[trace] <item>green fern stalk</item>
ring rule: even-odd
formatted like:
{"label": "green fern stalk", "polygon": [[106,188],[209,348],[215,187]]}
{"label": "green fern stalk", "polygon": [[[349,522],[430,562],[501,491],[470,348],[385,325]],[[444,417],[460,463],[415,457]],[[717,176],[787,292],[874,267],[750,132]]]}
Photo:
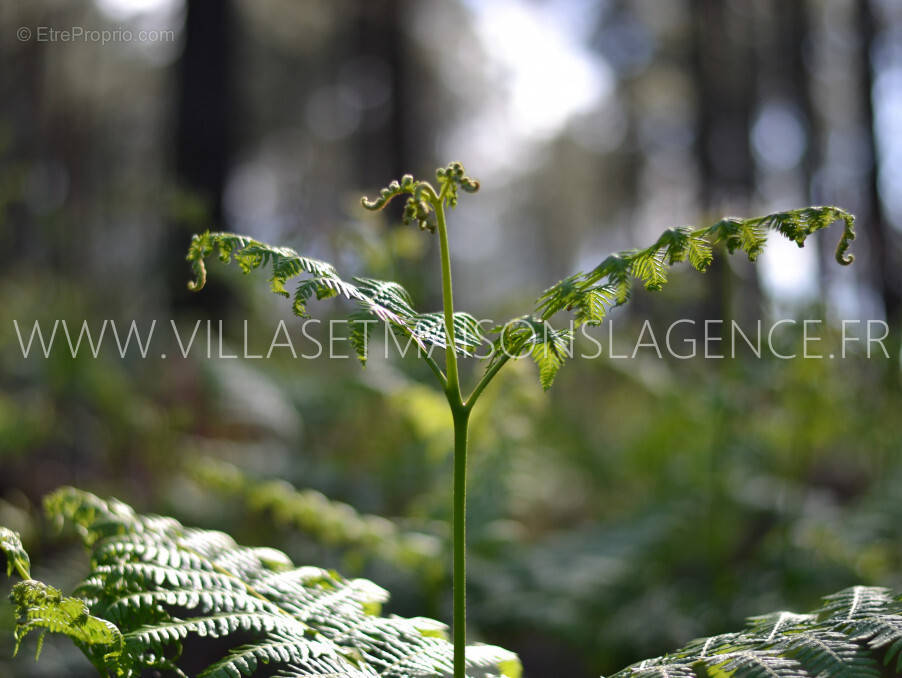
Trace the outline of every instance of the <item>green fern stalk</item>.
{"label": "green fern stalk", "polygon": [[[453,519],[453,628],[455,676],[464,676],[466,637],[466,484],[469,408],[462,402],[459,381],[459,373],[456,353],[450,349],[446,354],[446,365],[447,377],[446,394],[453,418],[454,438]],[[449,345],[454,346],[454,307],[450,256],[443,200],[450,184],[445,182],[441,194],[433,201],[440,244],[443,308]]]}
{"label": "green fern stalk", "polygon": [[[468,356],[487,340],[473,316],[455,311],[445,208],[457,205],[459,190],[471,193],[479,190],[478,182],[467,176],[461,163],[454,162],[436,172],[438,190],[431,184],[407,175],[383,188],[375,200],[361,199],[365,209],[380,210],[396,197],[405,196],[404,224],[416,223],[421,230],[436,233],[439,239],[443,309],[437,313],[415,312],[409,294],[398,283],[359,278],[349,282],[341,279],[331,264],[303,256],[289,248],[274,247],[240,235],[209,232],[194,236],[187,257],[196,273],[190,289],[201,289],[206,279],[205,258],[216,251],[223,262],[235,259],[245,273],[270,264],[272,291],[290,297],[285,285],[294,278],[301,278],[294,293],[293,312],[305,318],[308,300],[344,296],[357,302],[359,308],[349,315],[349,320],[364,324],[350,335],[361,362],[365,364],[369,325],[363,321],[380,321],[414,342],[445,393],[453,420],[454,442],[453,510],[453,608],[454,678],[465,677],[466,615],[466,487],[469,415],[486,387],[510,360],[527,354],[538,364],[541,386],[547,390],[569,355],[567,349],[573,335],[569,329],[556,330],[549,321],[561,311],[573,312],[575,325],[601,323],[612,308],[628,302],[636,279],[648,290],[660,290],[667,281],[667,268],[684,260],[703,273],[713,260],[714,246],[721,242],[730,253],[742,249],[753,262],[762,251],[769,231],[773,229],[802,247],[810,234],[842,219],[845,227],[836,251],[836,261],[846,266],[854,258],[846,253],[854,236],[854,217],[836,206],[815,206],[746,219],[729,217],[705,228],[680,227],[667,230],[651,247],[612,254],[590,271],[577,273],[548,288],[536,301],[535,311],[492,329],[492,350],[484,373],[467,398],[462,397],[458,356]],[[429,353],[434,347],[446,350],[444,373]],[[727,659],[721,668],[728,673],[742,660]]]}

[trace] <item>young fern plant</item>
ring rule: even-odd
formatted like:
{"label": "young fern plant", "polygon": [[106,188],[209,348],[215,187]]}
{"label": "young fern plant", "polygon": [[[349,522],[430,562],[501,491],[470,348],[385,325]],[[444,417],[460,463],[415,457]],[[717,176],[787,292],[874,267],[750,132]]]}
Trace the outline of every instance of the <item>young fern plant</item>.
{"label": "young fern plant", "polygon": [[[684,260],[701,273],[712,263],[715,244],[722,243],[730,254],[741,249],[753,262],[762,251],[769,231],[775,231],[802,246],[811,234],[841,220],[845,226],[836,250],[836,261],[846,266],[854,258],[846,252],[855,236],[853,216],[836,206],[814,206],[747,219],[730,217],[704,228],[679,227],[667,230],[649,247],[612,254],[590,271],[575,273],[544,291],[531,312],[492,328],[485,337],[475,316],[455,310],[446,209],[456,207],[460,192],[475,193],[480,184],[466,174],[461,164],[456,161],[436,171],[436,184],[406,175],[381,190],[378,198],[361,200],[367,210],[380,210],[396,198],[404,198],[403,221],[439,237],[443,307],[440,312],[421,313],[415,310],[409,293],[396,282],[362,278],[342,279],[332,264],[302,255],[289,248],[271,246],[246,236],[211,231],[193,237],[187,257],[196,275],[188,288],[199,291],[206,281],[205,258],[215,253],[223,262],[236,261],[245,273],[269,265],[271,291],[293,299],[293,313],[306,318],[308,301],[343,296],[358,303],[351,315],[351,342],[361,362],[365,365],[368,339],[374,324],[381,321],[416,344],[418,355],[425,361],[446,396],[453,423],[454,447],[453,500],[453,614],[454,678],[464,678],[466,669],[466,485],[469,417],[482,393],[508,361],[529,354],[538,366],[541,384],[547,390],[568,356],[574,326],[600,324],[611,309],[629,301],[636,280],[648,290],[660,290],[667,281],[667,268]],[[484,373],[469,392],[462,388],[459,358],[471,356],[484,343],[492,345]],[[561,311],[574,315],[569,328],[555,329],[550,322]],[[431,356],[436,348],[444,351],[444,367]],[[293,295],[285,286],[297,278]]]}

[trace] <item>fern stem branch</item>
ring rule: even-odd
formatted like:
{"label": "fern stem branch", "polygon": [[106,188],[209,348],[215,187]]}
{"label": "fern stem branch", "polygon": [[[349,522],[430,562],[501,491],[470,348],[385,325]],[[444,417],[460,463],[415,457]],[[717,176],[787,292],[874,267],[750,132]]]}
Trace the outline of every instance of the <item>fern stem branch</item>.
{"label": "fern stem branch", "polygon": [[447,379],[441,369],[436,362],[427,352],[420,350],[420,355],[435,375],[440,384],[443,389],[447,388]]}
{"label": "fern stem branch", "polygon": [[453,552],[453,613],[452,617],[454,678],[465,678],[466,663],[466,486],[467,440],[469,410],[462,403],[455,341],[453,293],[448,237],[444,211],[444,205],[449,184],[446,183],[439,194],[433,202],[440,245],[444,321],[448,345],[446,349],[446,373],[445,392],[451,411],[454,424],[454,472],[452,492]]}
{"label": "fern stem branch", "polygon": [[454,314],[451,268],[447,229],[444,212],[444,189],[434,203],[436,222],[439,237],[441,262],[443,308],[448,346],[445,352],[446,356],[446,381],[445,389],[452,411],[462,405],[459,383],[459,373],[455,347]]}
{"label": "fern stem branch", "polygon": [[493,379],[500,370],[509,360],[510,356],[506,354],[496,362],[492,367],[487,370],[464,403],[464,407],[468,412],[471,411],[479,397],[483,391]]}
{"label": "fern stem branch", "polygon": [[466,486],[468,431],[469,409],[452,409],[454,422],[454,469],[453,492],[453,614],[454,678],[465,678],[466,624]]}

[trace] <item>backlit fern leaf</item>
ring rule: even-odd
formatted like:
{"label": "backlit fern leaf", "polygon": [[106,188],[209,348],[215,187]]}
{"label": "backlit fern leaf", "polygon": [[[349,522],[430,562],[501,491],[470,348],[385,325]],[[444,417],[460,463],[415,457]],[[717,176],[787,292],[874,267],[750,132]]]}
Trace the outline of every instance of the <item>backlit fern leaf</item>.
{"label": "backlit fern leaf", "polygon": [[855,586],[825,597],[825,604],[818,612],[819,617],[824,620],[834,620],[844,622],[849,622],[862,617],[866,617],[882,610],[893,604],[893,597],[888,589],[877,587]]}
{"label": "backlit fern leaf", "polygon": [[[356,302],[360,308],[348,316],[351,327],[350,341],[360,360],[365,364],[367,342],[371,329],[367,321],[379,321],[387,324],[400,334],[409,338],[424,353],[432,347],[447,349],[447,341],[442,314],[420,314],[415,311],[408,292],[398,283],[367,278],[353,278],[351,282],[341,278],[332,264],[301,255],[291,248],[268,245],[246,236],[220,232],[206,232],[193,237],[187,256],[196,278],[188,284],[190,289],[199,290],[205,285],[207,273],[204,259],[215,254],[224,262],[235,261],[245,274],[268,265],[271,269],[270,284],[272,291],[286,297],[292,297],[285,285],[297,279],[292,306],[295,315],[308,317],[307,304],[313,297],[319,300],[342,296]],[[463,313],[455,313],[455,350],[467,356],[484,340],[478,324],[473,317]]]}
{"label": "backlit fern leaf", "polygon": [[[442,675],[451,665],[453,652],[438,621],[377,616],[388,595],[384,589],[365,579],[346,580],[335,573],[315,567],[296,567],[283,552],[267,548],[238,546],[226,533],[184,527],[172,518],[138,515],[127,505],[66,487],[50,495],[44,503],[50,517],[74,524],[86,545],[92,548],[92,570],[70,599],[40,582],[26,581],[17,585],[13,592],[20,616],[17,641],[35,628],[63,633],[73,639],[102,672],[132,678],[149,668],[185,676],[180,664],[185,643],[190,642],[194,648],[212,638],[226,652],[198,675],[204,678],[237,678],[254,675],[265,665],[265,675],[405,678]],[[513,653],[488,646],[468,647],[469,676],[518,676],[519,664]],[[6,539],[2,547],[15,550],[15,542]]]}
{"label": "backlit fern leaf", "polygon": [[549,330],[541,339],[534,342],[530,350],[530,354],[539,368],[541,386],[546,390],[550,388],[558,371],[572,352],[569,344],[572,338],[569,330],[559,331]]}
{"label": "backlit fern leaf", "polygon": [[115,623],[122,623],[142,610],[158,608],[163,611],[167,606],[198,610],[202,613],[209,613],[215,610],[230,612],[276,612],[268,602],[238,592],[226,590],[212,590],[188,588],[167,589],[169,590],[144,591],[126,594],[116,600],[105,608],[103,615]]}
{"label": "backlit fern leaf", "polygon": [[775,637],[780,633],[785,633],[795,628],[808,623],[814,620],[816,616],[809,614],[801,614],[785,611],[780,611],[764,615],[753,617],[748,619],[748,629],[754,636],[761,636],[771,639]]}
{"label": "backlit fern leaf", "polygon": [[[335,674],[330,672],[330,665],[328,661],[320,661],[320,656],[328,656],[330,649],[329,644],[313,642],[303,636],[282,635],[278,633],[271,633],[265,642],[254,645],[246,645],[230,651],[228,656],[204,670],[200,678],[236,678],[240,676],[253,676],[257,669],[265,665],[288,665],[292,667],[292,673],[282,673],[279,675],[308,676],[326,676]],[[370,671],[355,671],[339,675],[357,678],[374,677],[377,675]]]}
{"label": "backlit fern leaf", "polygon": [[629,669],[627,674],[632,678],[697,678],[697,675],[691,664],[673,663],[666,663],[644,662]]}
{"label": "backlit fern leaf", "polygon": [[583,303],[577,308],[576,313],[577,321],[581,324],[597,325],[601,323],[607,315],[608,309],[616,304],[617,292],[616,288],[608,285],[587,289],[583,295]]}
{"label": "backlit fern leaf", "polygon": [[718,656],[716,660],[701,663],[709,675],[728,675],[738,678],[773,678],[777,676],[784,678],[809,678],[812,674],[808,674],[799,662],[792,659],[767,650],[757,651],[738,651]]}
{"label": "backlit fern leaf", "polygon": [[884,655],[883,663],[887,666],[895,665],[893,671],[902,674],[902,615],[898,614],[867,617],[856,621],[844,626],[844,630],[850,634],[851,639],[857,642],[866,642],[869,649],[883,651]]}
{"label": "backlit fern leaf", "polygon": [[763,249],[769,230],[774,230],[801,246],[810,235],[838,220],[844,221],[844,230],[836,251],[836,259],[843,264],[851,263],[852,257],[846,253],[855,236],[853,216],[836,206],[806,208],[746,219],[728,217],[708,227],[696,229],[688,227],[673,228],[665,231],[653,245],[643,250],[630,250],[610,255],[590,272],[572,275],[546,290],[538,299],[536,308],[541,318],[547,320],[561,310],[575,310],[578,323],[598,324],[605,314],[596,307],[600,300],[594,290],[607,289],[612,293],[607,308],[625,303],[630,298],[633,278],[638,278],[648,290],[659,290],[666,281],[666,267],[687,260],[696,270],[704,272],[712,262],[712,244],[723,243],[730,253],[742,249],[753,261]]}
{"label": "backlit fern leaf", "polygon": [[[107,665],[119,675],[124,670],[120,665],[123,649],[123,638],[118,628],[111,622],[91,615],[84,601],[77,598],[63,596],[60,591],[42,582],[29,579],[15,584],[10,596],[15,606],[17,618],[15,633],[15,652],[17,653],[23,639],[33,630],[41,631],[35,656],[39,657],[45,632],[65,634],[84,650],[95,665]],[[101,648],[99,657],[97,647]]]}
{"label": "backlit fern leaf", "polygon": [[640,280],[648,290],[660,290],[667,281],[665,259],[667,252],[656,245],[648,249],[638,252],[633,256],[630,266],[631,275]]}
{"label": "backlit fern leaf", "polygon": [[549,323],[534,316],[527,315],[510,321],[503,326],[492,329],[498,335],[492,345],[492,352],[486,369],[490,370],[503,360],[519,358],[529,354],[539,368],[541,385],[545,389],[550,388],[558,371],[568,357],[572,356],[572,333],[569,329],[555,330]]}
{"label": "backlit fern leaf", "polygon": [[[844,221],[844,230],[836,250],[836,260],[842,264],[849,264],[854,258],[846,253],[854,236],[854,217],[840,208],[827,206],[806,208],[746,219],[727,217],[708,227],[696,229],[687,226],[668,229],[648,248],[611,254],[592,270],[571,275],[544,291],[536,302],[536,313],[539,321],[547,321],[561,311],[573,311],[575,325],[598,325],[604,320],[611,309],[627,302],[631,298],[634,279],[639,280],[647,290],[661,290],[667,281],[667,267],[686,260],[699,272],[705,272],[713,260],[713,244],[722,243],[730,253],[741,249],[754,261],[763,249],[769,231],[774,230],[802,246],[809,235],[839,220]],[[541,382],[547,388],[560,365],[547,362],[539,363]]]}
{"label": "backlit fern leaf", "polygon": [[[895,660],[895,670],[902,674],[902,602],[899,597],[894,598],[889,590],[882,588],[857,586],[826,597],[827,603],[822,610],[821,614],[838,623],[838,627],[858,642],[866,642],[870,649],[884,651],[884,664],[891,665]],[[889,608],[894,614],[884,614]]]}
{"label": "backlit fern leaf", "polygon": [[852,678],[880,678],[881,674],[879,666],[866,648],[851,640],[844,633],[827,631],[820,633],[800,634],[785,644],[784,654],[798,661],[810,675],[819,675]]}

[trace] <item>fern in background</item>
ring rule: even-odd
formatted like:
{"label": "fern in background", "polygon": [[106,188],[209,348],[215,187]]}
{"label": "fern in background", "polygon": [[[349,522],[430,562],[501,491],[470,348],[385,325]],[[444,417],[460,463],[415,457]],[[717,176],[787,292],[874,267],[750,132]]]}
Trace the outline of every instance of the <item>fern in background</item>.
{"label": "fern in background", "polygon": [[[68,635],[104,676],[136,676],[146,669],[167,671],[179,676],[192,675],[183,668],[185,645],[224,647],[228,652],[196,674],[205,678],[234,678],[257,675],[258,670],[288,678],[301,676],[394,677],[451,675],[454,648],[445,638],[445,625],[427,618],[379,617],[380,606],[388,599],[387,591],[365,579],[347,580],[321,567],[295,567],[284,553],[273,549],[241,547],[224,533],[185,527],[170,517],[137,515],[128,505],[67,487],[47,496],[44,507],[50,519],[73,525],[91,552],[91,572],[69,598],[45,583],[29,579],[16,583],[11,594],[18,615],[16,638],[18,643],[32,630]],[[467,676],[518,678],[521,669],[515,654],[494,646],[476,645],[467,648]],[[27,576],[27,557],[16,534],[4,529],[0,546],[15,571]]]}
{"label": "fern in background", "polygon": [[825,676],[849,678],[877,678],[902,674],[902,598],[883,588],[856,586],[825,597],[819,609],[807,614],[780,611],[750,619],[744,630],[691,641],[685,647],[663,656],[637,663],[615,674],[610,678],[665,678],[709,676],[734,676],[741,678],[776,676],[803,678]]}
{"label": "fern in background", "polygon": [[251,480],[236,467],[228,463],[208,457],[189,461],[189,474],[206,490],[212,490],[228,501],[240,500],[249,511],[267,513],[278,523],[287,525],[308,535],[318,542],[344,548],[351,557],[361,558],[371,554],[403,570],[413,570],[430,582],[437,582],[446,571],[440,557],[446,541],[423,531],[403,530],[394,522],[381,516],[362,514],[346,503],[330,500],[318,491],[309,489],[298,490],[284,480]]}

